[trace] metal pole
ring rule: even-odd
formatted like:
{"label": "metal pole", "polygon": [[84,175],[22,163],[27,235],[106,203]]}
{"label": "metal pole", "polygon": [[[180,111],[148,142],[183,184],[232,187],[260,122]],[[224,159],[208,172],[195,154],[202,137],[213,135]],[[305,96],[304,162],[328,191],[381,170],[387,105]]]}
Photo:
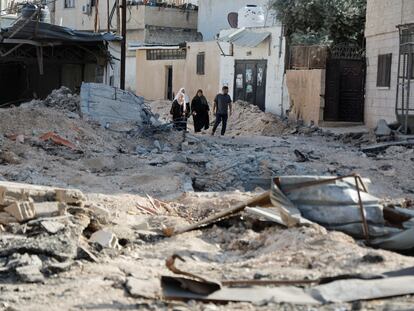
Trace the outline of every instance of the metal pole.
{"label": "metal pole", "polygon": [[122,0],[122,29],[121,55],[121,59],[120,78],[120,89],[125,90],[125,86],[126,66],[126,18],[127,2],[126,0]]}
{"label": "metal pole", "polygon": [[407,79],[407,90],[406,103],[406,107],[405,122],[404,127],[405,134],[408,134],[408,127],[409,119],[410,105],[411,89],[412,69],[412,59],[411,46],[410,44],[409,49],[410,49],[407,55],[408,57],[407,64],[408,62],[407,74],[408,78]]}
{"label": "metal pole", "polygon": [[109,0],[107,0],[107,32],[109,33],[111,31],[110,26],[110,7]]}

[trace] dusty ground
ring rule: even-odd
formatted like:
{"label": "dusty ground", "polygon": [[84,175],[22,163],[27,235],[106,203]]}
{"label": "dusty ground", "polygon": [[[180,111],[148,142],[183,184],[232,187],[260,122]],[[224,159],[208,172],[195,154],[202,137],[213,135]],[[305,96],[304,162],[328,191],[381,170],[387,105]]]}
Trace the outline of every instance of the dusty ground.
{"label": "dusty ground", "polygon": [[[284,229],[277,226],[255,226],[248,217],[236,218],[207,229],[188,233],[171,238],[163,238],[160,231],[165,227],[190,223],[252,196],[252,192],[267,188],[273,175],[343,175],[355,172],[371,179],[370,191],[381,198],[414,199],[414,149],[394,147],[374,157],[369,157],[352,144],[343,143],[343,137],[321,134],[312,130],[287,135],[285,129],[276,136],[247,135],[244,131],[237,131],[236,119],[230,120],[231,135],[224,137],[188,134],[184,141],[181,133],[121,133],[105,130],[82,120],[75,114],[51,108],[28,107],[0,110],[0,149],[3,155],[0,167],[0,177],[10,181],[78,188],[85,192],[90,200],[101,203],[111,210],[110,228],[124,243],[122,250],[104,250],[99,253],[99,263],[79,261],[68,271],[49,278],[42,284],[28,284],[17,281],[13,276],[0,275],[0,308],[11,310],[305,310],[312,308],[265,302],[261,304],[234,303],[224,306],[194,302],[170,302],[159,299],[133,298],[127,290],[128,282],[135,279],[158,286],[160,276],[169,273],[165,267],[165,259],[176,252],[187,258],[187,263],[178,265],[193,272],[217,279],[250,279],[256,277],[275,279],[313,278],[353,272],[377,273],[414,266],[414,258],[379,250],[373,250],[341,233],[327,231],[321,227]],[[330,305],[320,308],[326,310],[393,310],[410,309],[414,304],[413,296],[356,304]],[[157,215],[145,215],[136,205],[146,201],[145,194],[171,202],[175,207],[174,211]],[[77,151],[40,141],[38,136],[51,130],[76,144]],[[298,163],[294,150],[310,155],[310,162]],[[380,255],[384,260],[377,263],[366,262],[363,257],[368,254]],[[24,142],[14,141],[12,135],[24,135]],[[12,160],[4,155],[4,151],[13,155]]]}

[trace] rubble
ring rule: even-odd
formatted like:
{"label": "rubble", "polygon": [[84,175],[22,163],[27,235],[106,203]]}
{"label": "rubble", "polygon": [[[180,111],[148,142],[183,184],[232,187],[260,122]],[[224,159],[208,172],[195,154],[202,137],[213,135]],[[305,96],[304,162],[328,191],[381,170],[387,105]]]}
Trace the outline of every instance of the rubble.
{"label": "rubble", "polygon": [[93,243],[97,243],[103,247],[106,248],[117,248],[118,244],[118,240],[115,235],[111,232],[103,230],[101,230],[92,234],[92,235],[89,240],[89,241]]}
{"label": "rubble", "polygon": [[28,201],[24,202],[15,202],[8,206],[4,208],[4,211],[8,213],[12,216],[18,221],[21,222],[29,220],[34,218],[36,214],[34,204],[31,202]]}
{"label": "rubble", "polygon": [[[380,137],[368,132],[330,134],[314,126],[291,125],[248,106],[235,106],[235,113],[230,121],[230,134],[221,138],[203,134],[176,133],[166,124],[159,126],[157,118],[138,97],[117,112],[134,111],[127,121],[113,114],[108,121],[106,110],[120,106],[111,99],[100,107],[96,99],[83,116],[62,107],[70,104],[45,105],[43,101],[0,110],[0,150],[14,152],[20,163],[0,162],[0,207],[0,272],[1,288],[0,303],[19,309],[54,309],[101,308],[116,301],[120,308],[138,308],[145,305],[162,309],[179,306],[165,299],[178,294],[185,299],[196,299],[179,305],[183,308],[225,310],[260,310],[277,309],[300,302],[310,302],[321,308],[341,307],[351,309],[352,305],[344,294],[337,295],[341,301],[334,305],[329,302],[342,283],[349,288],[372,286],[380,293],[377,301],[358,301],[368,293],[351,293],[362,310],[413,304],[412,296],[401,296],[383,272],[413,267],[412,251],[402,244],[409,245],[413,227],[412,184],[412,147],[399,141],[411,142],[409,137],[402,138],[392,126],[392,135]],[[323,178],[352,175],[356,172],[370,178],[369,195],[359,188],[370,233],[367,241],[356,187],[352,182],[338,181],[332,185],[284,195],[293,205],[285,215],[279,205],[271,204],[269,193],[274,176],[282,176],[282,191],[287,184]],[[176,276],[166,271],[164,263],[173,253],[184,257],[192,274],[214,283],[209,285],[186,275]],[[5,211],[8,206],[23,202],[34,204],[34,218],[16,218]],[[200,298],[182,284],[205,290],[218,283],[224,291],[215,293],[214,299]],[[330,284],[322,301],[311,295],[309,289]],[[371,143],[397,143],[396,147],[388,145],[367,153],[361,151]],[[385,299],[384,288],[400,296],[391,300]],[[398,252],[382,250],[398,243]],[[165,107],[168,120],[170,103],[165,101]],[[70,145],[54,142],[55,138]],[[211,300],[227,305],[211,304]]]}

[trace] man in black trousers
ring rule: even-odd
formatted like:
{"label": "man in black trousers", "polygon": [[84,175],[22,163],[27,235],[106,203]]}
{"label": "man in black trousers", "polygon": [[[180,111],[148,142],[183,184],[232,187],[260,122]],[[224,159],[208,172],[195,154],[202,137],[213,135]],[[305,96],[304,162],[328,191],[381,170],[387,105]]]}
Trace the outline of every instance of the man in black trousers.
{"label": "man in black trousers", "polygon": [[214,101],[213,114],[217,117],[212,131],[212,135],[214,135],[220,123],[222,123],[221,133],[222,137],[225,134],[229,115],[231,116],[232,112],[232,100],[228,93],[229,90],[227,86],[223,86],[222,93],[216,95]]}

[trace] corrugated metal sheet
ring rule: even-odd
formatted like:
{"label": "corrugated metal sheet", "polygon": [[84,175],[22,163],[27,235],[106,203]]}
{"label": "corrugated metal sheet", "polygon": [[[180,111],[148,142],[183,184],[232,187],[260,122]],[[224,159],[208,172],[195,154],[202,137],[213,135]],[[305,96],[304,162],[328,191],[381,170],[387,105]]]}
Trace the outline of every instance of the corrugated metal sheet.
{"label": "corrugated metal sheet", "polygon": [[255,32],[250,30],[244,29],[240,30],[238,30],[231,34],[219,39],[219,41],[232,43],[235,45],[243,47],[248,47],[252,48],[256,47],[270,36],[272,34],[269,32]]}

